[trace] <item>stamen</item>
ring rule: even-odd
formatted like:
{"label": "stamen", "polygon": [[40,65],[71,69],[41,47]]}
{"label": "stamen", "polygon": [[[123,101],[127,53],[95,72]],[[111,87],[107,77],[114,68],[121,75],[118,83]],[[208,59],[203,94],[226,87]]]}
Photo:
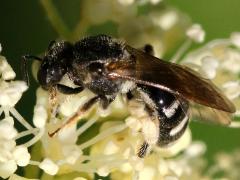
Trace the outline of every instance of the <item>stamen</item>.
{"label": "stamen", "polygon": [[98,141],[102,141],[101,140],[106,138],[107,137],[119,132],[123,130],[127,127],[125,124],[120,124],[122,125],[118,125],[114,127],[110,128],[99,134],[90,140],[80,145],[79,144],[79,148],[84,149],[98,142]]}
{"label": "stamen", "polygon": [[110,155],[106,155],[100,154],[102,155],[90,155],[92,156],[83,155],[80,157],[80,161],[84,161],[88,160],[92,161],[94,160],[96,162],[104,161],[105,162],[109,161],[116,160],[117,156],[117,155],[114,154]]}
{"label": "stamen", "polygon": [[[119,159],[115,157],[112,161],[107,162],[103,159],[104,160],[100,162],[92,161],[88,162],[90,163],[82,164],[75,164],[77,165],[73,166],[74,170],[81,172],[95,172],[99,171],[100,174],[102,168],[108,168],[106,169],[115,168],[121,166],[123,164],[128,162],[128,160],[120,159]],[[104,161],[104,166],[103,164]]]}
{"label": "stamen", "polygon": [[96,167],[95,169],[92,165],[86,164],[82,164],[80,165],[74,166],[72,167],[74,171],[75,170],[81,172],[91,173],[95,173],[96,171]]}
{"label": "stamen", "polygon": [[36,143],[39,139],[40,140],[44,133],[45,129],[40,129],[39,133],[33,138],[31,140],[24,144],[24,146],[29,147]]}
{"label": "stamen", "polygon": [[97,117],[95,116],[89,120],[78,129],[77,130],[77,136],[79,136],[84,132],[90,127],[97,121]]}
{"label": "stamen", "polygon": [[109,168],[113,168],[121,166],[123,164],[128,162],[128,160],[118,159],[115,158],[115,159],[107,163],[107,165]]}
{"label": "stamen", "polygon": [[15,140],[19,139],[25,136],[32,134],[36,135],[36,133],[41,129],[36,128],[32,128],[34,129],[28,129],[30,130],[23,131],[19,133],[18,134],[15,138]]}
{"label": "stamen", "polygon": [[31,129],[33,129],[33,127],[21,116],[15,108],[11,107],[9,110],[18,121],[26,128],[30,130]]}
{"label": "stamen", "polygon": [[40,162],[31,160],[29,161],[29,165],[39,166],[40,164]]}
{"label": "stamen", "polygon": [[175,55],[173,57],[171,61],[171,62],[176,63],[177,63],[181,60],[180,59],[187,50],[191,47],[192,41],[191,39],[187,39],[183,44],[177,51]]}

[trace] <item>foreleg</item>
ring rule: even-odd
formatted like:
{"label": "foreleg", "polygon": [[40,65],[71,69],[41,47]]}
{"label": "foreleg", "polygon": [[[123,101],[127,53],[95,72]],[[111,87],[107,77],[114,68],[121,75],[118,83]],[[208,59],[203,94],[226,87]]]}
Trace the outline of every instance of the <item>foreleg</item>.
{"label": "foreleg", "polygon": [[70,125],[77,122],[81,116],[85,113],[95,104],[100,100],[100,97],[98,96],[96,96],[92,98],[85,103],[73,116],[69,118],[67,122],[66,122],[53,132],[48,134],[50,135],[48,136],[52,137],[56,134],[62,129],[68,126],[69,125]]}
{"label": "foreleg", "polygon": [[65,94],[69,94],[67,95],[72,94],[77,94],[81,92],[82,90],[83,92],[84,87],[81,86],[74,88],[60,84],[57,84],[57,90],[62,93]]}

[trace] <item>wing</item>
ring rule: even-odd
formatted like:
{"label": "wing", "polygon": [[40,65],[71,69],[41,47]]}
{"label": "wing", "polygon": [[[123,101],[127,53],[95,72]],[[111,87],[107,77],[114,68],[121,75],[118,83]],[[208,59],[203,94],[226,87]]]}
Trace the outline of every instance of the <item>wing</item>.
{"label": "wing", "polygon": [[191,109],[190,113],[193,120],[197,120],[201,122],[217,124],[226,125],[230,125],[231,121],[233,117],[232,114],[225,111],[223,111],[215,109],[205,106],[199,104],[191,103],[190,109]]}
{"label": "wing", "polygon": [[134,81],[139,84],[149,85],[170,92],[186,99],[202,105],[206,106],[223,111],[231,113],[235,113],[235,107],[231,101],[209,80],[201,77],[201,75],[194,71],[184,66],[181,66],[177,64],[167,62],[147,54],[140,50],[138,50],[126,45],[126,49],[131,56],[129,57],[132,59],[130,64],[126,63],[120,63],[116,66],[112,66],[110,72],[112,72],[108,75],[112,78],[120,78]]}

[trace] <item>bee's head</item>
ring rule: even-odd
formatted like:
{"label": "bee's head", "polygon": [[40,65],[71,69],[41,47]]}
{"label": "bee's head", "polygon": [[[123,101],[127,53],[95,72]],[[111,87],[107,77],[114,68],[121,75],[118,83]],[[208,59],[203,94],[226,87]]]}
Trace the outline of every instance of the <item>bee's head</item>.
{"label": "bee's head", "polygon": [[41,63],[40,67],[38,71],[37,77],[40,84],[44,89],[48,89],[52,86],[56,85],[68,71],[71,65],[72,58],[73,54],[73,47],[69,42],[63,41],[58,42],[52,41],[54,42],[51,42],[45,55]]}

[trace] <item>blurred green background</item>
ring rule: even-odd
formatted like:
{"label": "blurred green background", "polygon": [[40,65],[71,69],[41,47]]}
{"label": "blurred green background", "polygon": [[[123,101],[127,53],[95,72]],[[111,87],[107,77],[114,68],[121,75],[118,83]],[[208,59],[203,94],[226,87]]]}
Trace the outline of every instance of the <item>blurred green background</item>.
{"label": "blurred green background", "polygon": [[[2,55],[6,56],[12,66],[17,73],[17,78],[21,79],[20,70],[20,56],[26,54],[40,54],[44,52],[50,41],[58,38],[58,35],[49,23],[44,11],[39,1],[37,0],[23,0],[19,1],[15,0],[0,1],[0,42],[3,48]],[[194,23],[198,23],[202,25],[206,32],[206,41],[218,38],[228,38],[231,32],[240,31],[240,1],[238,0],[174,0],[166,0],[165,3],[177,8],[188,15]],[[240,148],[240,129],[233,129],[197,123],[193,122],[191,125],[194,139],[200,139],[208,143],[208,148],[207,156],[211,159],[216,151],[231,151],[236,148]],[[80,0],[69,1],[65,0],[56,0],[55,3],[63,18],[71,29],[79,18],[79,9],[81,2]],[[36,82],[32,79],[30,90],[24,94],[23,99],[18,103],[17,107],[23,116],[30,120],[32,116],[33,108],[35,101],[35,97],[34,92],[37,86]]]}

